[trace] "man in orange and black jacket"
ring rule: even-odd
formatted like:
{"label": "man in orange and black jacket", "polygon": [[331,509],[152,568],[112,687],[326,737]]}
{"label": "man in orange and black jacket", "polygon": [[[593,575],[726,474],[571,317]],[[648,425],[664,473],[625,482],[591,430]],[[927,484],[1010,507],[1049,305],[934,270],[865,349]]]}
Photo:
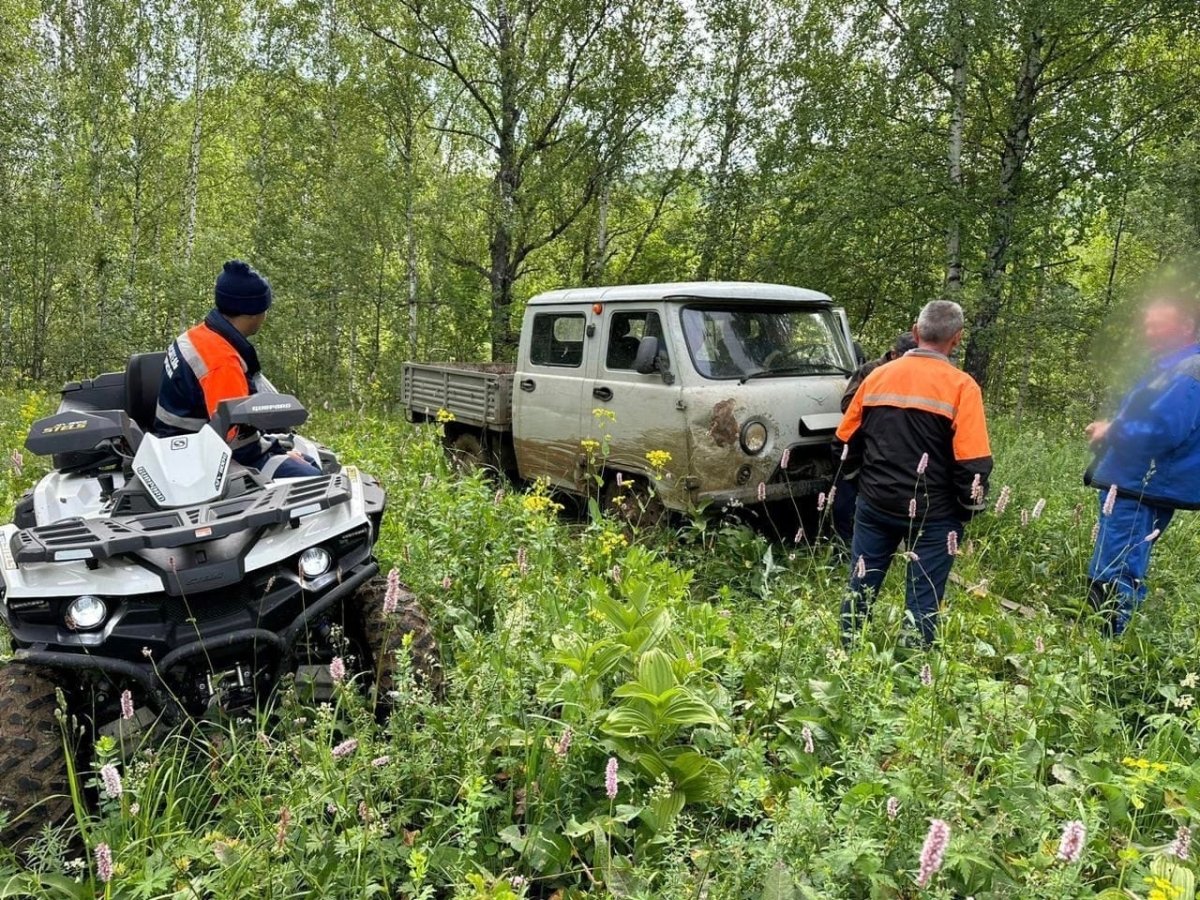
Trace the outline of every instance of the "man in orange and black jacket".
{"label": "man in orange and black jacket", "polygon": [[[834,497],[832,505],[832,525],[839,541],[839,553],[849,553],[852,541],[854,517],[856,508],[858,483],[856,479],[846,478],[844,472],[835,480],[835,490],[830,494]],[[862,364],[851,376],[841,399],[841,412],[845,414],[863,381],[878,368],[899,358],[918,345],[911,331],[899,335],[890,349],[881,357]]]}
{"label": "man in orange and black jacket", "polygon": [[836,434],[846,451],[843,475],[857,482],[858,497],[851,554],[850,592],[842,608],[843,633],[848,637],[869,616],[870,606],[902,541],[908,550],[906,606],[926,646],[934,640],[939,608],[966,521],[983,509],[993,464],[980,386],[957,368],[948,359],[963,337],[962,307],[950,301],[933,301],[923,308],[913,331],[918,347],[868,375],[854,397]]}
{"label": "man in orange and black jacket", "polygon": [[[270,282],[245,262],[234,260],[225,263],[214,287],[214,307],[203,321],[177,337],[167,350],[154,423],[155,435],[168,436],[198,432],[216,411],[219,402],[274,391],[261,372],[257,353],[249,339],[261,329],[273,300]],[[285,451],[277,441],[265,439],[255,429],[228,435],[235,460],[259,471],[266,479],[320,476],[321,472],[313,460]]]}

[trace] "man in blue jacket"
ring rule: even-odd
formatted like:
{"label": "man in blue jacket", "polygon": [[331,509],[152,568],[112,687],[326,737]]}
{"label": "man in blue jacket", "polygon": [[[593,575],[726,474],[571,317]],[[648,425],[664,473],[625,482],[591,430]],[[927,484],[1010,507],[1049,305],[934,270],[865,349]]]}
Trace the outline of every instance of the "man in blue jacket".
{"label": "man in blue jacket", "polygon": [[1085,430],[1097,457],[1084,481],[1100,490],[1101,518],[1089,571],[1091,582],[1089,597],[1093,606],[1106,615],[1110,632],[1121,634],[1146,593],[1145,581],[1153,545],[1169,525],[1176,510],[1200,508],[1200,346],[1197,342],[1200,310],[1188,291],[1157,294],[1144,309],[1143,326],[1145,341],[1156,359],[1149,371],[1126,395],[1113,419],[1094,422]]}

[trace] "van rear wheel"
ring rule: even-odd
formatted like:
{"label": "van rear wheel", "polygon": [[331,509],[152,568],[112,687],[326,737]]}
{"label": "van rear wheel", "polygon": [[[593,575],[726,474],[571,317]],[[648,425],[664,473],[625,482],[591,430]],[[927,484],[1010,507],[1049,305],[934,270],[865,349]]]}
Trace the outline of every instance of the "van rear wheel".
{"label": "van rear wheel", "polygon": [[480,435],[471,431],[462,431],[452,434],[446,434],[443,440],[443,445],[450,465],[458,474],[468,476],[479,471],[493,472],[496,467],[493,455],[484,445]]}

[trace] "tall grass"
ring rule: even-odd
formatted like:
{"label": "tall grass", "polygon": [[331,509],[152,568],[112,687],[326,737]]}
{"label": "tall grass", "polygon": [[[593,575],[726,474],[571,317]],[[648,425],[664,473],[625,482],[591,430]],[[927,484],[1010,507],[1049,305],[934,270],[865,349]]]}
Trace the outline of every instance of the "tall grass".
{"label": "tall grass", "polygon": [[[1196,694],[1199,564],[1195,517],[1181,516],[1157,547],[1151,595],[1124,638],[1102,639],[1085,602],[1085,573],[1097,502],[1078,480],[1086,457],[1078,441],[1049,431],[998,429],[996,488],[1009,483],[1015,498],[1003,517],[983,516],[969,527],[936,648],[923,652],[903,642],[902,560],[885,586],[872,624],[847,652],[839,644],[837,614],[847,575],[829,548],[772,541],[740,525],[698,522],[632,539],[612,522],[562,518],[544,496],[449,474],[434,436],[381,416],[319,418],[309,430],[386,484],[391,504],[377,553],[421,595],[440,630],[450,688],[442,703],[406,682],[391,720],[379,726],[352,684],[329,707],[308,708],[286,690],[252,719],[179,730],[127,763],[102,744],[86,769],[114,760],[123,776],[123,793],[43,837],[29,860],[0,854],[0,895],[150,897],[634,897],[638,898],[979,897],[1186,897],[1194,866],[1167,853],[1178,830],[1200,817]],[[17,447],[38,399],[11,396],[0,402],[0,460]],[[919,856],[931,817],[951,826],[943,864],[923,892],[917,887]],[[27,458],[20,474],[0,461],[0,497],[5,513],[43,465]],[[1084,823],[1087,841],[1077,862],[1058,859],[1060,834],[1073,819]],[[116,871],[108,884],[97,882],[93,851],[100,842],[112,848]],[[608,760],[617,760],[617,796],[606,795]],[[350,738],[358,748],[339,759],[332,749]],[[1028,608],[1031,618],[1004,609],[1004,599]],[[1040,498],[1046,512],[1021,525]]]}

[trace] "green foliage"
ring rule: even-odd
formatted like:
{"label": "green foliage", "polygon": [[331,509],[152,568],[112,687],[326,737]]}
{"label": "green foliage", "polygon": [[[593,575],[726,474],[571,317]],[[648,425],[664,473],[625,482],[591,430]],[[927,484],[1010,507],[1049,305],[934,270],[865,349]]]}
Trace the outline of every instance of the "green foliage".
{"label": "green foliage", "polygon": [[[112,897],[240,894],[489,898],[613,896],[628,898],[795,898],[915,896],[916,862],[929,817],[949,821],[953,836],[930,895],[1059,898],[1185,895],[1196,865],[1167,855],[1178,827],[1200,823],[1197,691],[1196,523],[1181,516],[1157,548],[1152,593],[1128,634],[1116,643],[1100,637],[1082,598],[1095,498],[1076,485],[1082,453],[1039,433],[998,428],[999,477],[1015,489],[1007,512],[975,521],[963,546],[938,648],[927,652],[904,646],[900,572],[886,584],[874,623],[850,649],[838,642],[836,611],[845,575],[825,547],[773,545],[747,528],[714,520],[633,540],[612,521],[565,518],[546,494],[451,475],[434,434],[371,416],[318,416],[312,431],[388,485],[390,507],[378,553],[422,596],[441,629],[450,694],[439,704],[404,680],[391,719],[379,726],[355,685],[340,690],[332,706],[311,709],[285,689],[270,710],[249,719],[178,730],[122,761],[108,742],[81,764],[86,781],[107,761],[119,767],[124,792],[42,838],[27,862],[0,861],[0,889],[21,896],[94,896],[96,872],[82,848],[108,842],[117,858]],[[19,442],[23,422],[45,411],[45,396],[10,392],[3,401],[4,451]],[[1073,865],[1055,858],[1064,823],[1078,819],[1088,828],[1084,857]],[[28,458],[1,478],[5,510],[44,466]],[[1032,620],[1002,608],[1002,598],[1033,608]],[[615,766],[615,796],[606,790],[607,767]],[[1020,524],[1042,497],[1045,513]],[[353,752],[332,753],[353,738]]]}

